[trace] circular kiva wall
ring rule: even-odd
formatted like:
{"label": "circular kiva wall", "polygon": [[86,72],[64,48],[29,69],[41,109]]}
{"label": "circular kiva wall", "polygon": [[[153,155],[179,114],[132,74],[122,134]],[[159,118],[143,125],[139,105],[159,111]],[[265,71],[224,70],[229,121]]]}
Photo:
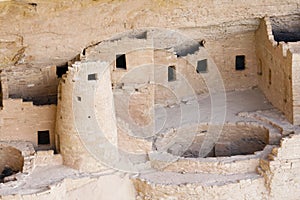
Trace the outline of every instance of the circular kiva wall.
{"label": "circular kiva wall", "polygon": [[[212,149],[206,157],[220,157],[240,155],[246,155],[253,154],[258,151],[262,151],[268,143],[269,139],[269,133],[268,129],[258,125],[254,124],[225,124],[223,127],[222,132],[218,139],[214,144]],[[168,148],[165,148],[164,144],[170,144],[170,138],[166,137],[157,140],[156,147],[158,150],[163,148],[169,153],[178,156],[189,158],[197,158],[199,155],[199,151],[208,132],[208,125],[200,125],[194,138],[190,144],[183,144],[187,141],[178,141],[172,145],[168,146]],[[180,134],[184,134],[184,130],[180,130]],[[187,131],[191,131],[189,128]]]}
{"label": "circular kiva wall", "polygon": [[234,174],[241,173],[251,173],[255,172],[261,158],[266,157],[271,151],[273,147],[269,145],[269,131],[261,125],[253,122],[249,123],[228,123],[223,126],[220,137],[213,143],[211,151],[209,153],[206,157],[198,156],[205,137],[207,139],[208,130],[216,130],[214,126],[203,125],[195,126],[189,126],[171,130],[157,137],[153,146],[155,150],[150,156],[151,166],[159,170],[183,173],[187,172],[192,173]]}
{"label": "circular kiva wall", "polygon": [[13,147],[9,146],[1,145],[0,143],[0,180],[6,176],[12,175],[13,173],[22,172],[24,163],[24,158],[22,155],[21,151]]}

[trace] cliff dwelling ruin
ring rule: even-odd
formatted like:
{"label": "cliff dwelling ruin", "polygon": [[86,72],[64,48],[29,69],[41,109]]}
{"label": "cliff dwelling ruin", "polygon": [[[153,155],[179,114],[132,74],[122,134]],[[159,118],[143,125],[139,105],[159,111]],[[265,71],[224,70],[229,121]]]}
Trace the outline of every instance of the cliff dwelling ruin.
{"label": "cliff dwelling ruin", "polygon": [[250,199],[300,199],[300,0],[232,1],[222,0],[184,1],[135,0],[117,1],[94,0],[70,1],[29,1],[5,0],[0,2],[0,179],[0,200],[17,199],[96,199],[140,200],[165,199],[171,200]]}

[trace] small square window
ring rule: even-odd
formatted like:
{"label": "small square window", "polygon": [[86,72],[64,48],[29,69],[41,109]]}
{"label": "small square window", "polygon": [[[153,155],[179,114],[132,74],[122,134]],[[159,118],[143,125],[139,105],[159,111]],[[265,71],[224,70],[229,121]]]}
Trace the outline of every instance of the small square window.
{"label": "small square window", "polygon": [[89,81],[93,80],[97,80],[97,74],[90,74],[89,73],[88,78]]}
{"label": "small square window", "polygon": [[177,80],[176,79],[176,70],[175,66],[169,66],[168,69],[168,80],[169,82]]}
{"label": "small square window", "polygon": [[38,131],[38,145],[49,145],[50,143],[50,137],[49,130],[44,130],[46,131]]}
{"label": "small square window", "polygon": [[119,69],[127,69],[126,62],[126,58],[125,54],[120,54],[116,55],[116,68]]}
{"label": "small square window", "polygon": [[245,56],[243,55],[240,55],[236,56],[236,59],[235,64],[236,70],[245,70]]}
{"label": "small square window", "polygon": [[196,68],[197,73],[206,73],[207,71],[207,59],[203,59],[205,60],[199,60],[197,63],[197,70]]}

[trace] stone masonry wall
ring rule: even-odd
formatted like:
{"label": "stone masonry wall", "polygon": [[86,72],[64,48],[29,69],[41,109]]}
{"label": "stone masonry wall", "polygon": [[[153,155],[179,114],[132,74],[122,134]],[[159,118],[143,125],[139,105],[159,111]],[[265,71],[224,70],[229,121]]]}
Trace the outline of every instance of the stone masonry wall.
{"label": "stone masonry wall", "polygon": [[[18,170],[19,170],[24,173],[31,173],[35,166],[35,151],[33,146],[32,143],[28,142],[20,141],[0,141],[0,145],[2,150],[5,152],[1,153],[1,159],[0,163],[2,169],[5,165],[15,165],[13,166],[9,166],[13,168],[17,166]],[[3,171],[0,168],[1,172]]]}
{"label": "stone masonry wall", "polygon": [[258,67],[262,69],[258,69],[258,81],[260,89],[262,90],[270,102],[276,107],[282,111],[290,122],[293,122],[293,104],[292,81],[292,55],[287,49],[287,45],[283,43],[278,44],[274,39],[272,32],[272,28],[270,22],[268,18],[262,20],[259,28],[256,32],[256,50],[258,62]]}
{"label": "stone masonry wall", "polygon": [[203,185],[195,183],[189,183],[178,185],[174,185],[170,184],[166,185],[162,184],[156,184],[151,182],[139,180],[138,179],[133,181],[138,194],[137,196],[137,200],[153,200],[166,199],[191,200],[224,199],[231,199],[235,200],[246,199],[261,200],[266,199],[267,192],[264,186],[264,180],[261,178],[256,178],[252,179],[241,180],[236,182],[226,183],[214,185]]}
{"label": "stone masonry wall", "polygon": [[108,196],[112,199],[132,200],[135,199],[135,191],[133,185],[127,175],[120,178],[120,174],[113,174],[109,173],[104,175],[102,174],[91,177],[85,176],[72,177],[64,179],[58,182],[52,184],[45,190],[32,192],[32,191],[22,194],[5,195],[1,196],[0,194],[0,200],[42,200],[57,199],[72,200],[80,198],[85,198],[91,200],[105,200]]}
{"label": "stone masonry wall", "polygon": [[[117,133],[116,122],[114,118],[114,111],[113,98],[111,86],[109,68],[106,68],[107,63],[101,62],[85,62],[81,63],[76,63],[63,78],[59,86],[59,96],[58,101],[56,135],[59,147],[59,150],[63,157],[64,164],[82,171],[98,171],[105,168],[97,158],[93,157],[93,150],[97,150],[106,139],[111,143],[109,144],[117,145]],[[96,135],[102,131],[104,135],[103,137]],[[98,155],[106,154],[109,152],[101,151]],[[92,142],[91,146],[86,146],[87,142]]]}
{"label": "stone masonry wall", "polygon": [[[148,31],[145,39],[128,38],[124,37],[120,39],[116,40],[105,41],[93,47],[87,48],[85,58],[88,60],[104,60],[111,63],[112,77],[112,82],[116,85],[125,84],[144,84],[152,81],[172,89],[176,94],[180,94],[181,97],[191,95],[185,93],[192,89],[197,94],[206,93],[208,89],[202,76],[210,77],[210,73],[216,73],[212,66],[213,65],[217,66],[217,69],[222,77],[226,90],[232,90],[245,89],[257,86],[257,62],[255,50],[255,36],[254,31],[241,31],[232,35],[228,34],[218,37],[209,37],[208,33],[202,35],[199,33],[202,37],[207,38],[204,47],[200,47],[199,51],[193,52],[187,56],[179,57],[175,55],[177,48],[192,48],[188,46],[184,47],[187,43],[191,44],[197,42],[190,38],[170,30],[161,29],[163,30]],[[116,69],[115,60],[117,54],[125,54],[126,58],[127,69]],[[239,55],[245,55],[245,70],[235,70],[235,58]],[[197,61],[207,59],[207,73],[196,74]],[[175,66],[176,70],[176,81],[168,82],[167,66]],[[133,33],[127,33],[127,37],[133,37]],[[198,28],[198,32],[205,31],[205,29]],[[175,48],[174,52],[166,48]]]}
{"label": "stone masonry wall", "polygon": [[[207,49],[208,55],[212,58],[221,74],[225,87],[226,91],[234,90],[245,89],[257,86],[257,62],[255,50],[255,36],[254,31],[241,31],[241,33],[229,34],[220,38],[208,38],[206,41],[205,48]],[[239,55],[245,55],[245,70],[235,70],[235,58]]]}
{"label": "stone masonry wall", "polygon": [[12,66],[14,67],[9,67],[2,71],[2,75],[6,74],[5,75],[6,81],[7,81],[9,97],[12,98],[21,98],[27,101],[33,101],[34,105],[52,104],[56,104],[57,98],[57,93],[58,79],[56,73],[56,66],[40,67],[39,68],[30,66]]}
{"label": "stone masonry wall", "polygon": [[35,166],[47,166],[58,165],[62,165],[63,161],[62,160],[62,156],[59,154],[54,154],[54,152],[53,150],[50,150],[46,151],[37,151],[35,155],[35,163],[34,161]]}
{"label": "stone masonry wall", "polygon": [[[299,70],[300,62],[300,51],[298,51],[293,53],[292,64],[292,78],[293,86],[292,84],[293,102],[293,120],[294,124],[299,125],[300,123],[300,68]],[[299,41],[297,45],[299,49],[300,47],[300,43]]]}
{"label": "stone masonry wall", "polygon": [[42,131],[49,130],[50,140],[50,145],[47,145],[47,148],[55,148],[54,140],[55,141],[54,135],[55,131],[56,105],[35,106],[30,102],[22,102],[22,99],[3,99],[3,108],[0,112],[0,136],[1,140],[6,141],[18,140],[31,142],[35,148],[38,148],[38,131]]}
{"label": "stone masonry wall", "polygon": [[1,156],[0,163],[0,171],[2,172],[5,167],[8,167],[15,171],[22,172],[24,161],[24,159],[21,152],[17,149],[13,148],[14,147],[0,145],[0,158]]}
{"label": "stone masonry wall", "polygon": [[300,151],[299,147],[300,135],[297,133],[296,135],[292,135],[288,137],[283,139],[279,148],[275,148],[269,156],[269,160],[262,160],[260,165],[261,172],[265,179],[265,183],[270,193],[270,199],[278,200],[282,199],[286,199],[295,200],[300,198],[300,179],[299,175],[300,171]]}
{"label": "stone masonry wall", "polygon": [[[268,199],[273,200],[288,199],[295,200],[300,198],[300,182],[299,178],[300,162],[299,146],[300,136],[298,132],[296,134],[283,138],[279,147],[273,148],[272,152],[267,156],[261,157],[257,171],[260,175],[260,176],[255,172],[252,174],[248,174],[252,178],[240,176],[241,179],[237,181],[225,182],[230,179],[230,176],[225,177],[224,179],[220,178],[217,183],[216,179],[211,183],[201,183],[200,179],[198,183],[186,183],[180,184],[174,183],[166,184],[158,182],[154,177],[153,179],[137,178],[133,180],[136,189],[138,194],[136,199],[221,199]],[[183,176],[182,173],[174,174],[173,172],[170,182],[176,180],[176,176]],[[195,171],[195,176],[198,174]],[[202,178],[206,181],[205,177]]]}

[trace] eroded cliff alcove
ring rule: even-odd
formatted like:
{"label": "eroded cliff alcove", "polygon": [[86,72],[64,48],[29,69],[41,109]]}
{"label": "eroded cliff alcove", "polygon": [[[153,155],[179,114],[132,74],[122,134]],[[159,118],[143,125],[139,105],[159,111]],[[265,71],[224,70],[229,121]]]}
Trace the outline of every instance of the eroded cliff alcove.
{"label": "eroded cliff alcove", "polygon": [[194,1],[128,0],[124,1],[94,0],[69,1],[61,0],[46,1],[40,0],[32,1],[0,0],[0,174],[0,199],[158,199],[299,199],[299,162],[300,86],[298,66],[300,62],[299,31],[299,0],[278,1],[268,0],[262,2],[214,0]]}

